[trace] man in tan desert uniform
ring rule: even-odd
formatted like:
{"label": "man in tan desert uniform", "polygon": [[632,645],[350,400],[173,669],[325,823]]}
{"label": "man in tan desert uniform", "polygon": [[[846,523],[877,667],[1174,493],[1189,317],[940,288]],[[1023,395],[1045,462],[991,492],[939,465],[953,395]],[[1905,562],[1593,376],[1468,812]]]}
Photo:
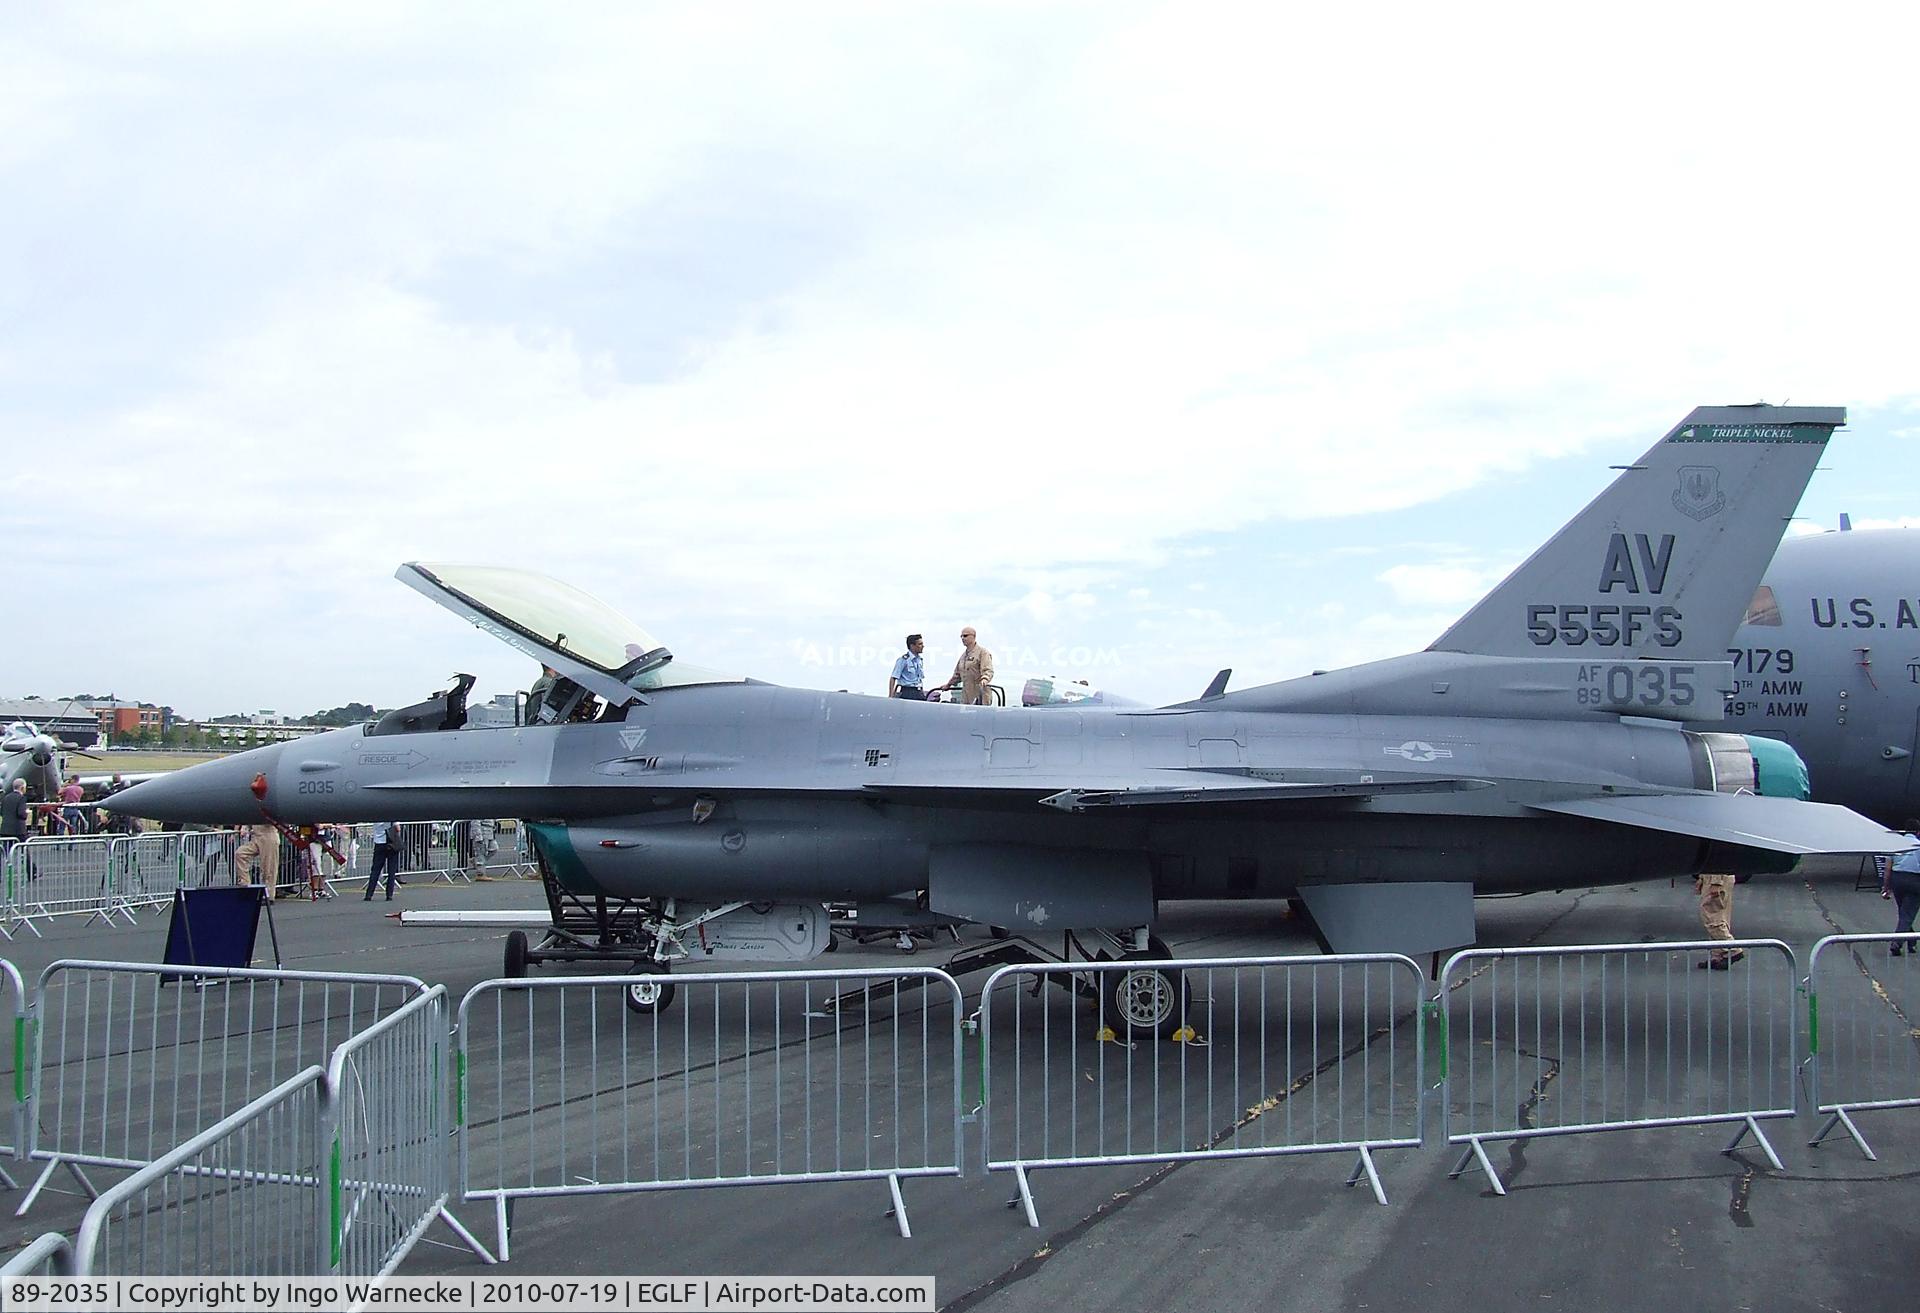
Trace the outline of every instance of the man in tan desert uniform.
{"label": "man in tan desert uniform", "polygon": [[[1695,888],[1700,900],[1700,915],[1707,937],[1716,941],[1732,940],[1731,908],[1735,879],[1731,874],[1702,874],[1696,875]],[[1745,956],[1744,948],[1728,950],[1715,948],[1707,961],[1697,964],[1703,969],[1724,970]]]}
{"label": "man in tan desert uniform", "polygon": [[247,875],[253,865],[257,861],[268,900],[274,899],[278,881],[280,837],[276,827],[270,824],[259,824],[247,828],[246,837],[235,851],[235,877],[238,884],[251,883]]}
{"label": "man in tan desert uniform", "polygon": [[988,695],[985,689],[993,683],[994,667],[992,653],[977,642],[977,635],[973,627],[969,626],[961,631],[962,650],[947,688],[962,687],[961,701],[968,705],[985,705]]}

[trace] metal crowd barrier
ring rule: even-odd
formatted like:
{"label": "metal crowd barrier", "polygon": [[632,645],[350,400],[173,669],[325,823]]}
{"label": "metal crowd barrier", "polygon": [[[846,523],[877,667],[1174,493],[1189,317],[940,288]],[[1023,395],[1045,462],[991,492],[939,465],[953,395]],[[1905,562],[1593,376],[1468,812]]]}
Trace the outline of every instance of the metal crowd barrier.
{"label": "metal crowd barrier", "polygon": [[[1348,1186],[1366,1177],[1378,1202],[1387,1202],[1374,1162],[1374,1150],[1419,1146],[1424,978],[1418,964],[1399,954],[1005,965],[989,977],[981,994],[982,1130],[989,1171],[1013,1171],[1029,1226],[1039,1226],[1028,1175],[1039,1168],[1346,1152],[1357,1158]],[[1093,1025],[1091,1016],[1120,1006],[1108,997],[1120,973],[1156,966],[1191,999],[1186,1028],[1173,1043],[1126,1039],[1124,1025]]]}
{"label": "metal crowd barrier", "polygon": [[[517,869],[523,863],[508,841],[502,841],[500,820],[475,820],[399,822],[399,866],[396,874],[402,879],[423,877],[455,883],[472,880],[474,873],[501,866]],[[373,825],[366,823],[350,825],[342,823],[331,826],[333,848],[345,859],[339,863],[316,846],[315,853],[325,879],[331,884],[364,884],[371,871],[373,856]]]}
{"label": "metal crowd barrier", "polygon": [[0,1265],[0,1278],[27,1276],[69,1276],[75,1273],[75,1257],[73,1248],[66,1236],[57,1232],[47,1232],[38,1237],[9,1258],[4,1265]]}
{"label": "metal crowd barrier", "polygon": [[[30,1080],[32,1068],[32,1042],[31,1015],[23,979],[14,963],[0,958],[0,979],[10,1003],[11,1042],[0,1042],[0,1052],[7,1053],[6,1066],[0,1077],[6,1085],[10,1111],[0,1126],[0,1133],[7,1137],[0,1145],[0,1154],[16,1161],[24,1159],[29,1141]],[[4,1165],[0,1165],[0,1182],[10,1189],[17,1188],[17,1182]]]}
{"label": "metal crowd barrier", "polygon": [[[1476,1159],[1497,1194],[1506,1193],[1484,1144],[1582,1132],[1720,1123],[1740,1125],[1729,1153],[1751,1134],[1776,1170],[1782,1165],[1760,1128],[1760,1120],[1793,1117],[1798,976],[1793,951],[1777,939],[1469,950],[1454,954],[1443,970],[1434,1002],[1444,1031],[1439,1095],[1448,1142],[1466,1149],[1449,1176],[1457,1178]],[[1728,971],[1700,973],[1711,951],[1739,948],[1747,955]]]}
{"label": "metal crowd barrier", "polygon": [[5,898],[4,911],[0,911],[0,928],[10,940],[14,929],[23,926],[39,936],[38,918],[84,913],[112,924],[117,915],[133,921],[133,912],[115,887],[109,836],[33,838],[11,844],[6,856],[4,876]]}
{"label": "metal crowd barrier", "polygon": [[[235,853],[242,836],[238,830],[147,831],[132,835],[37,836],[13,847],[0,867],[0,936],[9,939],[22,926],[40,935],[39,919],[85,912],[114,925],[120,917],[133,924],[135,909],[168,905],[176,889],[236,884]],[[532,868],[520,834],[505,838],[501,820],[400,822],[398,877],[470,882],[476,873],[497,867],[524,873]],[[338,861],[317,843],[312,851],[323,879],[330,885],[365,883],[373,859],[372,824],[340,824],[326,827]],[[292,845],[283,839],[277,883],[281,893],[305,892]]]}
{"label": "metal crowd barrier", "polygon": [[[1908,1007],[1919,996],[1912,987],[1920,982],[1920,934],[1837,934],[1818,940],[1810,954],[1804,986],[1807,997],[1808,1051],[1804,1064],[1809,1106],[1828,1117],[1809,1145],[1817,1146],[1842,1127],[1869,1161],[1878,1159],[1854,1121],[1854,1112],[1920,1106],[1920,1023],[1887,988],[1898,979],[1907,983]],[[1876,977],[1884,969],[1888,982]]]}
{"label": "metal crowd barrier", "polygon": [[114,886],[126,904],[135,907],[163,907],[170,903],[176,890],[234,883],[234,855],[239,843],[238,830],[198,831],[157,831],[114,837],[109,841]]}
{"label": "metal crowd barrier", "polygon": [[327,1271],[323,1150],[326,1115],[326,1074],[317,1064],[298,1071],[98,1195],[85,1214],[74,1243],[78,1275],[226,1275],[298,1276]]}
{"label": "metal crowd barrier", "polygon": [[472,850],[470,823],[455,821],[421,821],[398,823],[399,874],[402,878],[425,876],[453,883],[463,879],[469,880]]}
{"label": "metal crowd barrier", "polygon": [[906,968],[673,975],[680,1002],[667,1014],[629,1011],[630,991],[646,999],[668,978],[643,975],[485,981],[469,991],[458,1008],[456,1113],[461,1198],[494,1204],[500,1260],[508,1260],[512,1202],[527,1197],[796,1182],[886,1179],[900,1235],[911,1235],[900,1183],[905,1178],[961,1175],[961,1039],[959,986],[941,970]]}
{"label": "metal crowd barrier", "polygon": [[447,1063],[448,1037],[447,994],[438,984],[334,1049],[327,1072],[330,1135],[328,1269],[338,1275],[384,1276],[391,1272],[438,1217],[486,1262],[493,1261],[482,1244],[446,1209],[450,1191]]}
{"label": "metal crowd barrier", "polygon": [[64,1164],[91,1196],[98,1193],[81,1170],[85,1167],[139,1168],[159,1159],[174,1145],[209,1126],[427,990],[423,982],[408,976],[220,968],[61,960],[42,971],[30,1006],[37,1056],[32,1068],[29,1157],[46,1164],[16,1212],[23,1217],[57,1168]]}

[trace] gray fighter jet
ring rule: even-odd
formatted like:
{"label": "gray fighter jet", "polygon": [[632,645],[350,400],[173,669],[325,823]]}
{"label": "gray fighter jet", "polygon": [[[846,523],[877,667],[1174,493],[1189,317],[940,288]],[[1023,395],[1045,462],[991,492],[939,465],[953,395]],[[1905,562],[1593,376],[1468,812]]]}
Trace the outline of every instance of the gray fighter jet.
{"label": "gray fighter jet", "polygon": [[[365,725],[253,751],[135,787],[114,805],[161,820],[246,822],[267,811],[284,822],[511,816],[525,818],[549,885],[557,936],[535,950],[510,939],[508,973],[549,957],[618,956],[648,974],[628,996],[636,1009],[666,1007],[672,987],[658,976],[684,957],[810,958],[828,946],[827,902],[946,918],[1062,937],[1062,955],[1166,956],[1151,930],[1162,899],[1298,898],[1332,950],[1426,952],[1473,942],[1473,895],[1727,872],[1781,871],[1804,852],[1900,852],[1911,843],[1846,809],[1805,801],[1805,768],[1786,744],[1723,729],[1731,638],[1833,429],[1845,421],[1840,408],[1743,406],[1698,408],[1425,652],[1229,693],[1224,671],[1197,700],[1157,709],[974,708],[782,688],[685,665],[634,623],[587,595],[538,574],[473,566],[405,564],[398,578],[553,671],[517,727],[464,729],[466,683]],[[1115,1026],[1165,1034],[1180,1025],[1186,994],[1177,972],[1147,968],[1102,976]]]}
{"label": "gray fighter jet", "polygon": [[1920,750],[1920,529],[1837,531],[1783,541],[1729,649],[1735,684],[1727,706],[1727,727],[1789,741],[1808,765],[1814,797],[1850,807],[1892,825],[1920,815],[1920,772],[1914,761]]}

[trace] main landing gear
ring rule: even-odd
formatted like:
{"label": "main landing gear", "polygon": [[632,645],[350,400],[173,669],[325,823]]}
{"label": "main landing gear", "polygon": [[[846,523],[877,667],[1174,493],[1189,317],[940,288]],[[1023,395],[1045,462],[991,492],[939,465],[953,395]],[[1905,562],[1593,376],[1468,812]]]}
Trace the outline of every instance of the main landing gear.
{"label": "main landing gear", "polygon": [[[1098,1005],[1102,1023],[1121,1041],[1179,1038],[1186,1029],[1191,997],[1183,970],[1167,965],[1139,965],[1088,971],[1049,972],[1043,977]],[[1099,944],[1091,951],[1076,932],[1066,932],[1058,954],[1025,936],[1009,936],[956,953],[945,969],[955,977],[1012,963],[1166,963],[1174,957],[1166,943],[1142,927],[1131,930],[1092,932]]]}
{"label": "main landing gear", "polygon": [[[1161,967],[1131,967],[1092,974],[1100,981],[1102,1012],[1107,1025],[1120,1037],[1172,1039],[1185,1027],[1191,997],[1182,971]],[[1166,961],[1172,953],[1158,937],[1148,935],[1146,951],[1130,951],[1121,955],[1121,961]]]}

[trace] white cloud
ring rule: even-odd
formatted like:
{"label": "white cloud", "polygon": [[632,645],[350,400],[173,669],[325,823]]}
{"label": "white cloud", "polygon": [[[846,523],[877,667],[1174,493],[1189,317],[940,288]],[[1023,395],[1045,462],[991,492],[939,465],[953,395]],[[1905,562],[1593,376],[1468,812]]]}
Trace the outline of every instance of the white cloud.
{"label": "white cloud", "polygon": [[1454,607],[1460,612],[1486,594],[1505,574],[1506,570],[1453,562],[1402,563],[1380,573],[1377,578],[1388,586],[1397,600],[1406,603],[1438,608]]}
{"label": "white cloud", "polygon": [[[1392,512],[1589,447],[1628,460],[1693,402],[1779,397],[1866,405],[1911,398],[1906,308],[1920,291],[1905,226],[1918,198],[1903,157],[1905,16],[1871,29],[1758,15],[1738,29],[1662,9],[1658,42],[1631,21],[1557,28],[1537,10],[1413,11],[1384,27],[1366,11],[820,10],[573,6],[535,21],[504,10],[449,21],[433,7],[235,6],[170,15],[77,9],[37,22],[0,62],[0,170],[16,206],[0,223],[0,310],[0,423],[89,458],[82,534],[57,463],[24,462],[5,544],[114,602],[144,650],[64,651],[14,678],[114,683],[197,710],[409,697],[476,645],[382,581],[402,558],[479,558],[552,570],[629,609],[690,658],[813,683],[805,651],[892,651],[908,626],[940,636],[968,619],[1024,629],[1043,658],[1062,640],[1131,652],[1143,696],[1182,695],[1193,674],[1243,646],[1263,668],[1305,668],[1414,626],[1305,617],[1186,616],[1176,648],[1126,648],[1151,592],[1130,579],[1177,560],[1194,592],[1217,595],[1223,537],[1262,522]],[[1458,525],[1451,555],[1379,570],[1354,546],[1332,554],[1392,597],[1354,597],[1352,615],[1388,615],[1389,600],[1454,614],[1493,580],[1470,561],[1477,535]],[[1792,92],[1749,77],[1755,67],[1794,68]],[[245,631],[251,659],[233,669],[231,633]]]}

